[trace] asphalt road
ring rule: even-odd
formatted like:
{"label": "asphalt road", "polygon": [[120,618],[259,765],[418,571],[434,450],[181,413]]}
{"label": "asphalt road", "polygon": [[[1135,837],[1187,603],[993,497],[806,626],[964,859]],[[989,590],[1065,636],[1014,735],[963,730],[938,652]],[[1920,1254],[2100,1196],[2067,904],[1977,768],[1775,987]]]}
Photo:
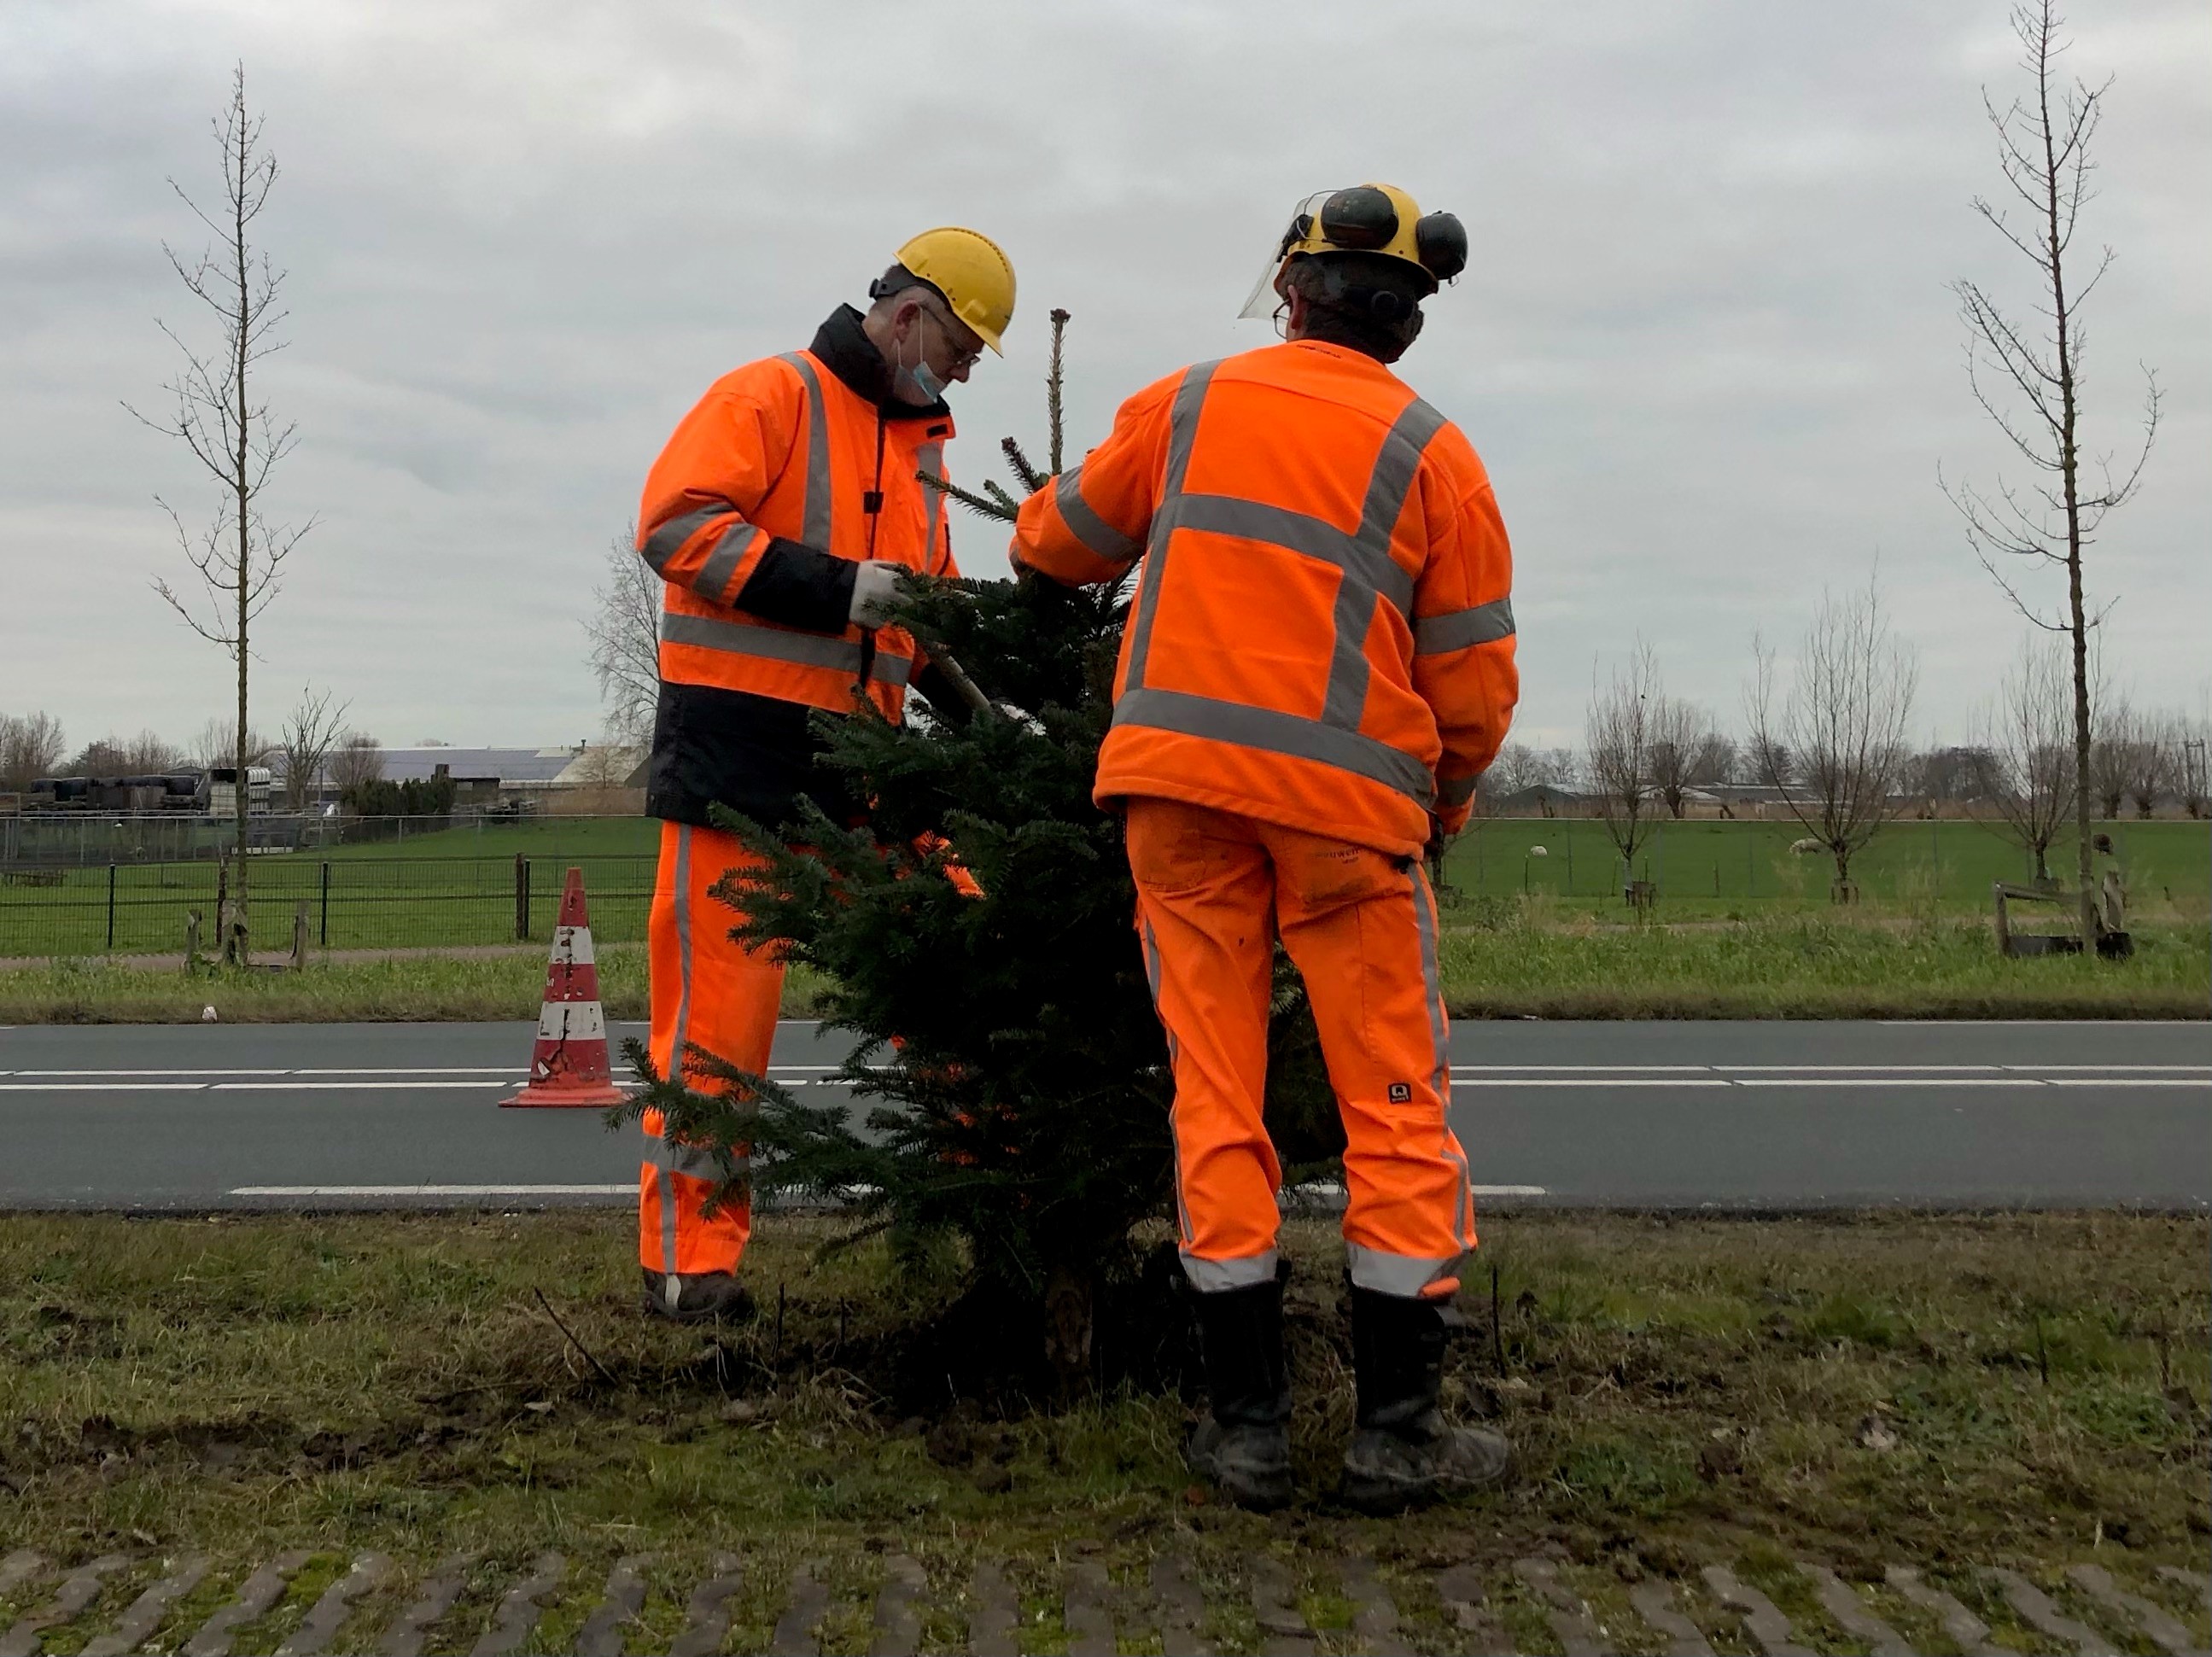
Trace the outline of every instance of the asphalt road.
{"label": "asphalt road", "polygon": [[[1646,1207],[1799,1208],[1862,1205],[2203,1209],[2212,1204],[2212,1025],[2203,1023],[1462,1023],[1453,1030],[1454,1118],[1485,1201]],[[170,1210],[623,1204],[632,1199],[637,1162],[634,1137],[606,1132],[598,1110],[507,1111],[495,1106],[523,1078],[534,1026],[505,1023],[0,1028],[0,1209]],[[781,1027],[773,1065],[780,1080],[813,1083],[839,1061],[843,1042],[806,1023]]]}

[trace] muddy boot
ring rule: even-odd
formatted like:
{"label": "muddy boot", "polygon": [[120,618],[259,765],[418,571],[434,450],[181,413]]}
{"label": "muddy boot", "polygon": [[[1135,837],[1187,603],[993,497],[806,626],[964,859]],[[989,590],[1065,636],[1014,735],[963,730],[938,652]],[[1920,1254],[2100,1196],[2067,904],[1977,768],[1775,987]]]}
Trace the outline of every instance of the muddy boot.
{"label": "muddy boot", "polygon": [[1449,1426],[1437,1409],[1449,1314],[1443,1303],[1385,1295],[1354,1286],[1351,1291],[1358,1411],[1354,1434],[1344,1460],[1343,1501],[1363,1512],[1382,1514],[1504,1481],[1512,1466],[1510,1446],[1502,1435],[1490,1429]]}
{"label": "muddy boot", "polygon": [[647,1268],[642,1269],[644,1310],[680,1323],[720,1322],[739,1323],[751,1320],[757,1311],[753,1297],[732,1273],[666,1274]]}
{"label": "muddy boot", "polygon": [[1186,1451],[1188,1465],[1237,1506],[1260,1511],[1272,1510],[1290,1502],[1292,1491],[1287,1431],[1291,1398],[1283,1343],[1282,1282],[1279,1278],[1243,1289],[1194,1294],[1211,1407],[1194,1431]]}

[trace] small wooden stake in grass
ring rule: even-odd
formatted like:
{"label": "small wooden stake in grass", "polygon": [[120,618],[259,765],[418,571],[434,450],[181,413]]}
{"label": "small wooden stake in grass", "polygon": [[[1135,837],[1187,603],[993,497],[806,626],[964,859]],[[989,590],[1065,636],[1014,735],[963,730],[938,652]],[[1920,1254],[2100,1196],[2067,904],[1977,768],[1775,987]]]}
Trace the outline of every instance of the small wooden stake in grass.
{"label": "small wooden stake in grass", "polygon": [[612,1373],[580,1340],[553,1309],[542,1289],[534,1288],[533,1292],[540,1304],[556,1327],[599,1375],[611,1386],[619,1385]]}

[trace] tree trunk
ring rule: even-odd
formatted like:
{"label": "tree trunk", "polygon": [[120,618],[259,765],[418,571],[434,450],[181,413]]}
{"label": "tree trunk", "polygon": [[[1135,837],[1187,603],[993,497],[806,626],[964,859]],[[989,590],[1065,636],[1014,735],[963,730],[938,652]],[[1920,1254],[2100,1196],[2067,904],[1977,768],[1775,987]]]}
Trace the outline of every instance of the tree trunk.
{"label": "tree trunk", "polygon": [[248,628],[251,592],[252,489],[249,469],[250,410],[247,391],[252,309],[249,259],[246,242],[246,203],[250,157],[250,131],[242,118],[238,124],[234,216],[234,258],[239,308],[235,321],[234,476],[238,540],[235,650],[237,690],[234,799],[236,811],[237,871],[231,920],[224,929],[223,955],[227,962],[242,968],[251,963],[247,865],[250,808],[248,709]]}

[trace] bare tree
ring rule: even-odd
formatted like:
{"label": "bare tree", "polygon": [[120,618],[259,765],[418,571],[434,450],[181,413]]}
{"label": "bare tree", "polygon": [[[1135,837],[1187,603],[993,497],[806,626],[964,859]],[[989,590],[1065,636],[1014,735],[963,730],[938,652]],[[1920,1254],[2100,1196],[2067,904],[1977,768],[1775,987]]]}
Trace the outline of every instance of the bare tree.
{"label": "bare tree", "polygon": [[1692,786],[1702,787],[1729,784],[1735,780],[1741,759],[1735,740],[1717,728],[1707,725],[1695,740],[1688,762],[1687,779]]}
{"label": "bare tree", "polygon": [[662,604],[662,583],[636,552],[635,526],[609,546],[605,582],[592,591],[592,609],[583,622],[590,644],[589,660],[600,687],[610,739],[618,744],[639,747],[650,741],[660,683],[658,669],[659,623]]}
{"label": "bare tree", "polygon": [[2141,738],[2142,720],[2124,695],[2094,699],[2094,722],[2089,754],[2088,789],[2099,815],[2107,821],[2119,818],[2136,765],[2134,751]]}
{"label": "bare tree", "polygon": [[20,716],[0,715],[0,788],[13,792],[27,790],[35,780],[53,774],[66,753],[62,724],[51,714],[40,712]]}
{"label": "bare tree", "polygon": [[234,723],[228,718],[219,717],[210,719],[187,746],[188,762],[204,769],[228,768],[243,761],[244,767],[266,766],[276,747],[258,731],[249,729],[241,743]]}
{"label": "bare tree", "polygon": [[2186,815],[2193,821],[2205,818],[2212,804],[2212,756],[2208,756],[2208,743],[2212,743],[2212,692],[2201,692],[2197,713],[2192,717],[2182,716],[2179,721],[2179,752],[2177,768],[2182,803]]}
{"label": "bare tree", "polygon": [[1653,769],[1656,725],[1665,701],[1655,655],[1650,645],[1639,642],[1624,665],[1617,666],[1606,685],[1595,685],[1586,719],[1586,749],[1589,781],[1607,832],[1632,873],[1633,858],[1656,829],[1658,800]]}
{"label": "bare tree", "polygon": [[2124,750],[2126,770],[2124,790],[2140,820],[2152,820],[2157,801],[2172,790],[2176,780],[2181,735],[2178,719],[2169,713],[2152,713],[2138,716],[2133,740]]}
{"label": "bare tree", "polygon": [[362,785],[381,780],[384,769],[383,749],[375,737],[361,732],[348,732],[339,739],[328,760],[327,771],[330,782],[342,797]]}
{"label": "bare tree", "polygon": [[283,756],[285,770],[285,796],[287,806],[296,812],[319,801],[331,751],[337,744],[349,703],[332,704],[332,693],[307,685],[281,728],[276,750]]}
{"label": "bare tree", "polygon": [[[1917,685],[1917,652],[1891,630],[1874,580],[1863,592],[1842,598],[1826,592],[1801,646],[1789,689],[1777,693],[1774,653],[1754,644],[1756,671],[1749,700],[1753,750],[1769,768],[1764,780],[1781,792],[1783,805],[1832,856],[1836,870],[1833,894],[1839,901],[1852,896],[1849,864],[1893,813],[1893,793],[1908,756],[1905,734]],[[1794,779],[1779,769],[1784,754],[1795,768]]]}
{"label": "bare tree", "polygon": [[1695,705],[1670,697],[1660,697],[1650,720],[1652,734],[1651,782],[1671,816],[1678,820],[1684,817],[1688,791],[1705,783],[1724,781],[1733,760],[1733,744],[1712,729],[1709,714]]}
{"label": "bare tree", "polygon": [[[1974,488],[1943,486],[1964,519],[1978,560],[2023,616],[2035,625],[2070,636],[2076,775],[2091,774],[2092,713],[2090,633],[2103,614],[2092,615],[2085,592],[2083,553],[2106,517],[2136,492],[2156,432],[2160,404],[2155,376],[2146,367],[2141,447],[2132,462],[2116,473],[2107,454],[2096,457],[2094,483],[2085,478],[2081,444],[2081,308],[2115,259],[2112,248],[2104,248],[2084,279],[2071,248],[2082,209],[2093,197],[2091,145],[2112,82],[2054,84],[2064,51],[2054,0],[2026,0],[2010,17],[2034,91],[2001,108],[1984,90],[1984,110],[1997,135],[2002,176],[2030,217],[2017,226],[2002,209],[1978,197],[1974,209],[2035,268],[2039,324],[2021,322],[1979,284],[1963,279],[1953,284],[1968,332],[1966,363],[1975,399],[2038,477],[2022,488],[1998,482],[1994,497]],[[2079,926],[2084,940],[2094,938],[2097,922],[2088,790],[2075,791]],[[2056,617],[2044,612],[1999,566],[2014,558],[2031,569],[2063,567],[2066,603]]]}
{"label": "bare tree", "polygon": [[2002,684],[1996,707],[1983,715],[1977,737],[1983,775],[1979,798],[2033,859],[2037,885],[2055,886],[2048,865],[2048,851],[2072,816],[2081,775],[2072,737],[2070,685],[2062,646],[2030,634]]}
{"label": "bare tree", "polygon": [[[257,366],[283,345],[276,331],[286,317],[277,300],[283,277],[250,234],[279,177],[276,158],[262,142],[262,122],[247,110],[242,64],[234,70],[231,100],[210,126],[222,160],[221,204],[206,210],[173,178],[170,186],[216,240],[191,261],[164,242],[162,249],[185,289],[218,319],[219,348],[198,349],[165,323],[158,325],[182,354],[183,366],[165,387],[175,401],[171,413],[158,420],[130,410],[150,428],[182,441],[216,486],[217,505],[204,529],[194,532],[166,500],[161,502],[205,593],[182,597],[163,580],[155,588],[194,632],[230,655],[236,671],[235,750],[231,758],[241,781],[253,761],[248,752],[250,628],[276,596],[282,566],[313,522],[294,528],[270,525],[263,506],[271,472],[295,444],[295,427],[276,421],[258,391]],[[227,909],[218,925],[224,959],[240,965],[248,960],[247,813],[238,812],[235,867],[229,875]]]}

